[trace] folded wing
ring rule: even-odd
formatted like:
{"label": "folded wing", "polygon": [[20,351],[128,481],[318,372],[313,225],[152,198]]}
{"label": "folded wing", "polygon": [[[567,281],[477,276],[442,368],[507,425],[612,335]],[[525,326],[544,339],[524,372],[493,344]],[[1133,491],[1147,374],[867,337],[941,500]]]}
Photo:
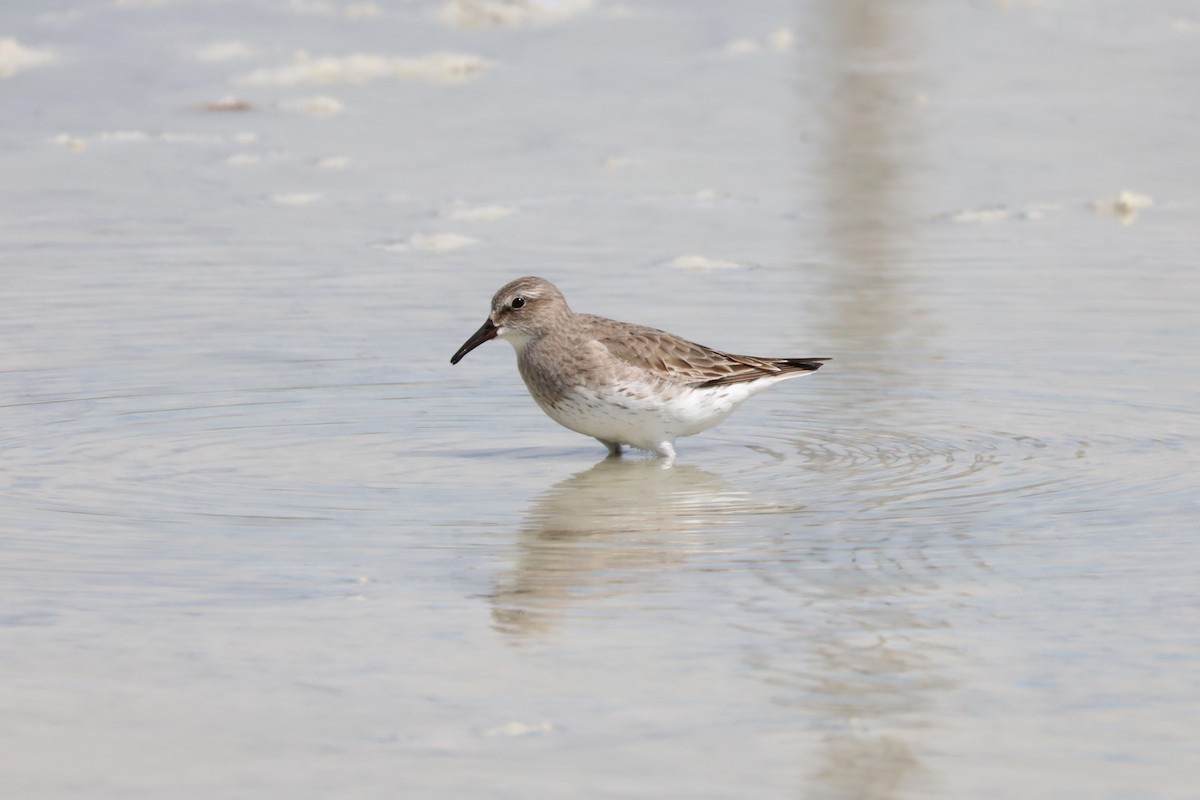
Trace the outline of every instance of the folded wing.
{"label": "folded wing", "polygon": [[633,366],[667,380],[672,380],[696,386],[714,386],[755,380],[766,376],[811,372],[819,369],[828,358],[766,358],[736,355],[720,352],[655,329],[630,326],[618,337],[598,337],[598,341],[615,357]]}

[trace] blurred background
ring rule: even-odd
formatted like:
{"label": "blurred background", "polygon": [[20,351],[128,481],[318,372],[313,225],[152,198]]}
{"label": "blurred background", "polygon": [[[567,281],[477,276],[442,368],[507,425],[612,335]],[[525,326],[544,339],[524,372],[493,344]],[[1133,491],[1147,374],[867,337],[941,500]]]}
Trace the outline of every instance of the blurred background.
{"label": "blurred background", "polygon": [[[1194,0],[754,0],[449,0],[39,0],[0,6],[0,794],[32,798],[407,797],[1190,798],[1200,783],[1199,509],[1200,8]],[[482,322],[495,289],[525,273],[554,280],[576,310],[659,327],[729,352],[834,358],[820,373],[759,396],[718,428],[681,442],[674,470],[643,459],[605,460],[602,446],[552,424],[525,393],[507,345],[492,342],[451,368],[448,357]]]}

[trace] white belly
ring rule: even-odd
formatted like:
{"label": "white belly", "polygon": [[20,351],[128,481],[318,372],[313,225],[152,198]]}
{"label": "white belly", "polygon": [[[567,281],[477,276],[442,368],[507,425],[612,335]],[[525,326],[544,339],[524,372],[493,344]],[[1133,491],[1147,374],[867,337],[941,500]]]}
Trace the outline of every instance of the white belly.
{"label": "white belly", "polygon": [[551,405],[538,400],[540,406],[556,422],[574,431],[606,441],[626,444],[645,450],[657,450],[662,442],[673,443],[676,438],[696,434],[718,424],[752,393],[745,384],[731,384],[707,389],[683,389],[668,395],[656,395],[650,391],[640,393],[635,397],[617,393],[603,394],[585,387],[576,387]]}

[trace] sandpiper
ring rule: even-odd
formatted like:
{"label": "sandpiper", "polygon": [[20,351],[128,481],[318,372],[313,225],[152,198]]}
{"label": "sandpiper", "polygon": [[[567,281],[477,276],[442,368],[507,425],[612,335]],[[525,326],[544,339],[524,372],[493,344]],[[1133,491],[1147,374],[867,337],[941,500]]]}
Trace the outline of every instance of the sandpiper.
{"label": "sandpiper", "polygon": [[620,456],[622,444],[658,454],[670,465],[675,457],[674,441],[679,437],[695,435],[719,423],[745,400],[777,382],[816,371],[827,358],[764,358],[734,355],[714,350],[657,329],[572,312],[560,291],[546,279],[529,276],[507,283],[493,296],[490,316],[450,359],[455,365],[469,352],[494,337],[506,340],[515,347],[519,371],[532,397],[547,415],[564,427],[600,440],[613,456]]}

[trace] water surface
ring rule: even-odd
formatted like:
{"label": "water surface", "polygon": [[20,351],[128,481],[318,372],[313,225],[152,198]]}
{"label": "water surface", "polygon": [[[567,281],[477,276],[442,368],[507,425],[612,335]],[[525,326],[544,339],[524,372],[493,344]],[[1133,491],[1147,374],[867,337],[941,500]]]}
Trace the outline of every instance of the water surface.
{"label": "water surface", "polygon": [[[3,463],[0,476],[0,790],[16,798],[425,797],[1186,798],[1200,781],[1200,608],[1197,585],[1200,250],[1196,8],[1175,2],[945,3],[547,3],[490,27],[422,3],[177,2],[21,5],[0,10],[0,39],[12,37],[0,108]],[[607,461],[601,445],[553,425],[525,394],[506,344],[489,343],[452,368],[447,359],[483,319],[492,291],[522,273],[553,279],[576,309],[660,327],[733,352],[834,358],[821,372],[758,396],[717,429],[681,442],[673,470],[641,458]]]}

